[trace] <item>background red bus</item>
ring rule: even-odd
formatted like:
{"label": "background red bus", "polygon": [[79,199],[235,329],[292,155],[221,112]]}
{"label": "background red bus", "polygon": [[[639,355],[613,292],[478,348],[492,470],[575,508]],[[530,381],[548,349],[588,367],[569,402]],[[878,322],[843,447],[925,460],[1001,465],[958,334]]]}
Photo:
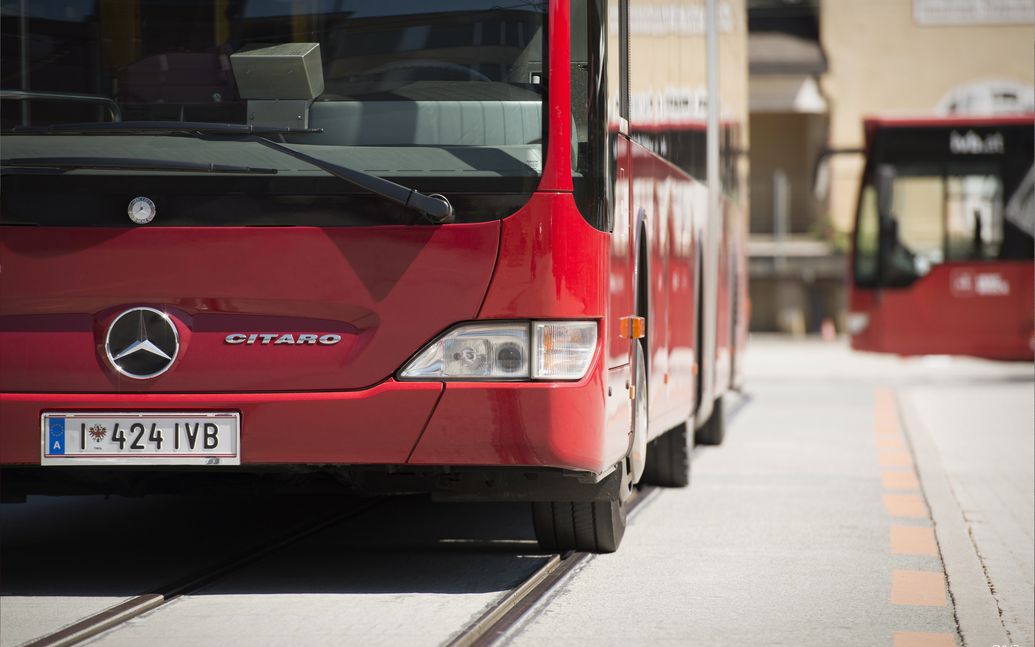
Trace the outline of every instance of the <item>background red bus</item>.
{"label": "background red bus", "polygon": [[999,359],[1032,360],[1035,337],[1035,313],[1033,273],[1035,219],[1033,153],[1035,115],[898,119],[870,119],[865,122],[867,163],[856,218],[849,320],[853,348],[906,355],[957,354]]}

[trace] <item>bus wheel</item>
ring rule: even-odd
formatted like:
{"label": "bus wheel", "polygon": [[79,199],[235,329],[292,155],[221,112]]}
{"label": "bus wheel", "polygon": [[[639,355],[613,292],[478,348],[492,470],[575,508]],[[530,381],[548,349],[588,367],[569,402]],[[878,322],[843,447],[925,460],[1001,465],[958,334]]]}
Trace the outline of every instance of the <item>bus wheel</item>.
{"label": "bus wheel", "polygon": [[722,397],[716,399],[710,416],[707,421],[703,426],[696,430],[695,439],[698,444],[714,446],[719,445],[723,442],[724,436],[724,411]]}
{"label": "bus wheel", "polygon": [[626,528],[626,501],[632,489],[628,460],[623,460],[621,465],[610,478],[616,479],[610,498],[593,501],[536,502],[532,504],[533,521],[536,537],[543,551],[564,552],[570,550],[595,553],[614,553],[620,544]]}
{"label": "bus wheel", "polygon": [[642,482],[665,487],[686,487],[689,482],[690,454],[688,444],[688,426],[684,424],[667,431],[648,445],[646,465]]}

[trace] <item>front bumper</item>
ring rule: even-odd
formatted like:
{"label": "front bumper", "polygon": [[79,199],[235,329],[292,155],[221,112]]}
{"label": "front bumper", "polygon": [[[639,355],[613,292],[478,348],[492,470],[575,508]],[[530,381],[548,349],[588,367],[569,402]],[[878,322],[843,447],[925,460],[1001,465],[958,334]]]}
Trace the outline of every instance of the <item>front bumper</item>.
{"label": "front bumper", "polygon": [[[342,392],[203,394],[0,394],[0,465],[40,465],[41,446],[40,416],[49,411],[238,411],[241,416],[241,466],[306,465],[422,465],[551,467],[597,473],[606,472],[628,449],[628,436],[620,424],[609,424],[607,385],[598,364],[581,382],[573,383],[456,383],[386,381],[366,390]],[[611,417],[620,420],[621,412],[610,406]]]}

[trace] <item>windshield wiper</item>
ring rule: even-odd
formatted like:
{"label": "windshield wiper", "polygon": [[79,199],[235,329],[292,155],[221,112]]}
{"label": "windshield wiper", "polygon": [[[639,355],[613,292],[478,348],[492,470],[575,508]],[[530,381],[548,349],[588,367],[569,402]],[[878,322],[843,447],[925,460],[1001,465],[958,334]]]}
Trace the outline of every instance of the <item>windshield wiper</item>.
{"label": "windshield wiper", "polygon": [[141,135],[189,136],[208,141],[247,141],[256,143],[304,162],[338,178],[421,214],[432,224],[451,222],[455,215],[451,203],[442,194],[424,194],[410,188],[375,175],[329,162],[269,139],[264,135],[306,134],[322,132],[322,129],[307,129],[204,122],[124,122],[62,124],[40,127],[18,127],[6,133],[20,135]]}
{"label": "windshield wiper", "polygon": [[231,173],[240,174],[278,174],[278,169],[219,164],[134,158],[80,157],[33,157],[0,159],[0,175],[15,172],[45,173],[49,172],[60,173],[70,170],[131,170],[177,172]]}
{"label": "windshield wiper", "polygon": [[431,224],[440,224],[453,221],[454,211],[449,201],[442,194],[423,194],[416,190],[372,174],[331,163],[260,136],[250,136],[245,138],[314,166],[338,178],[364,189],[411,210],[422,213]]}

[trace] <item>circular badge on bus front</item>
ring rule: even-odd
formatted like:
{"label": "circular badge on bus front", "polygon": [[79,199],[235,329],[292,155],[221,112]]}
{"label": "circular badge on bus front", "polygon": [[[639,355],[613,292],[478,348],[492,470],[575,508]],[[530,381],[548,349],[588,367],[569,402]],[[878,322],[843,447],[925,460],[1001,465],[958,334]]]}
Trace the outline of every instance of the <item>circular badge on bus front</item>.
{"label": "circular badge on bus front", "polygon": [[156,214],[156,207],[153,201],[142,195],[131,200],[128,206],[127,211],[130,219],[137,224],[148,224],[153,220]]}
{"label": "circular badge on bus front", "polygon": [[167,314],[150,307],[138,307],[123,312],[109,326],[105,341],[105,351],[107,359],[119,374],[136,379],[148,379],[156,377],[167,371],[175,361],[179,348],[179,336],[175,324]]}

